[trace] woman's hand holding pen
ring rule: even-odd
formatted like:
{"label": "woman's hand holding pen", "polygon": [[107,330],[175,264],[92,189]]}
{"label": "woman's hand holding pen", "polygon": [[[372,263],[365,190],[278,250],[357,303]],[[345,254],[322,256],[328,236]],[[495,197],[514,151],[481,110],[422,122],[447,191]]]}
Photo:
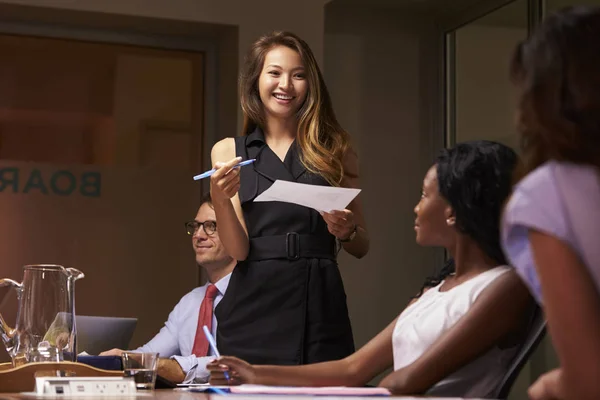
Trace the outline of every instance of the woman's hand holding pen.
{"label": "woman's hand holding pen", "polygon": [[356,227],[356,224],[353,211],[347,209],[342,210],[334,210],[328,213],[323,211],[321,214],[327,224],[329,232],[337,238],[341,240],[348,239]]}
{"label": "woman's hand holding pen", "polygon": [[220,162],[216,162],[215,167],[216,171],[210,178],[211,182],[210,189],[212,201],[217,202],[230,199],[237,193],[240,187],[240,168],[232,168],[235,166],[241,161],[241,157],[236,157],[224,163]]}
{"label": "woman's hand holding pen", "polygon": [[[210,379],[209,381],[211,385],[238,385],[242,384],[255,383],[255,374],[254,367],[250,364],[238,358],[229,356],[223,356],[207,364],[207,368],[210,373]],[[225,373],[226,370],[229,374],[229,379],[226,378]]]}

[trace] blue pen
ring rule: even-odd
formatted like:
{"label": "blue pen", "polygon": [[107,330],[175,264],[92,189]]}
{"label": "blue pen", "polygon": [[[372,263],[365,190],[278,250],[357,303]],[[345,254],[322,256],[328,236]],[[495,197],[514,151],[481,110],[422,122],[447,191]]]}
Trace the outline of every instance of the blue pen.
{"label": "blue pen", "polygon": [[[200,180],[209,177],[214,174],[217,170],[213,168],[214,169],[212,169],[201,174],[197,175],[192,178],[195,180]],[[236,168],[248,165],[256,161],[256,159],[251,159],[243,161],[242,161],[234,166],[233,168]]]}
{"label": "blue pen", "polygon": [[[213,351],[214,355],[218,358],[222,357],[221,356],[217,348],[215,340],[212,335],[207,326],[205,325],[204,324],[203,329],[203,330],[208,341]],[[227,371],[223,371],[225,378],[229,383],[230,377]]]}

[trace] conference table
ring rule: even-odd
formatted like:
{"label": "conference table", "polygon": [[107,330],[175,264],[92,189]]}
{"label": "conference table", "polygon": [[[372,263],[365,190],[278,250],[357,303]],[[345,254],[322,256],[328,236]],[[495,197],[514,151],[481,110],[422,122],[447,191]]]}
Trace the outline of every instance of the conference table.
{"label": "conference table", "polygon": [[[159,389],[154,391],[144,392],[139,392],[135,395],[129,396],[89,396],[84,398],[92,400],[121,400],[125,399],[148,400],[152,399],[159,400],[210,400],[221,399],[224,397],[231,397],[237,400],[255,400],[259,399],[278,400],[306,400],[310,399],[325,400],[369,400],[378,399],[411,400],[420,400],[424,399],[435,400],[452,400],[452,398],[424,397],[412,396],[393,396],[389,397],[379,396],[369,396],[365,397],[355,396],[312,396],[272,395],[248,395],[230,394],[224,395],[200,393],[175,389]],[[0,400],[51,399],[72,399],[75,397],[43,396],[35,396],[35,394],[23,393],[0,393]],[[454,400],[464,400],[461,398],[454,398]]]}
{"label": "conference table", "polygon": [[[88,376],[92,379],[110,379],[114,377],[122,377],[122,371],[97,370],[86,364],[67,362],[38,362],[27,364],[14,368],[7,364],[0,364],[0,400],[27,399],[65,399],[84,398],[96,400],[103,399],[121,399],[194,400],[209,400],[226,397],[233,397],[237,400],[255,400],[259,399],[278,400],[300,400],[315,399],[322,400],[326,399],[343,400],[372,400],[376,398],[413,400],[426,398],[432,400],[449,400],[449,398],[414,396],[373,396],[380,388],[344,388],[355,393],[341,393],[337,388],[323,392],[322,388],[299,388],[307,390],[319,389],[317,393],[313,390],[311,394],[281,393],[281,388],[253,387],[245,388],[251,393],[227,393],[221,394],[200,392],[207,388],[197,387],[161,389],[146,391],[139,390],[133,395],[89,395],[85,396],[81,395],[35,395],[35,376],[55,377],[56,371],[69,371],[75,376],[84,377]],[[103,372],[100,376],[94,376],[90,371]],[[275,393],[267,394],[259,392],[264,390],[275,391]],[[210,390],[223,390],[225,387],[211,387]],[[356,393],[356,390],[363,390],[363,393]],[[457,400],[463,400],[460,398],[453,398]]]}
{"label": "conference table", "polygon": [[[364,400],[383,399],[406,400],[420,400],[424,399],[435,400],[452,400],[452,398],[401,396],[397,397],[371,396],[364,397],[356,396],[302,396],[280,395],[248,395],[230,394],[224,395],[200,393],[196,393],[179,390],[165,389],[162,389],[130,396],[88,396],[84,398],[92,400],[121,400],[125,399],[148,400],[152,399],[161,400],[208,400],[221,399],[224,397],[231,397],[237,400],[255,400],[259,399],[278,400],[306,400],[310,399],[325,400]],[[62,398],[57,396],[35,396],[35,394],[23,393],[0,393],[0,399],[4,400],[47,399],[51,398],[55,400]],[[67,399],[72,399],[75,397],[61,397]],[[461,398],[454,398],[454,400],[464,400]]]}

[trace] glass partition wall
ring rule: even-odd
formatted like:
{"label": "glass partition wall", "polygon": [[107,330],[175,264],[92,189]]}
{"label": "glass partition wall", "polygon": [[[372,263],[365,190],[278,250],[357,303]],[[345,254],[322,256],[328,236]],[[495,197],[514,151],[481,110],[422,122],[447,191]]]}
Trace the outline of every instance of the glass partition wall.
{"label": "glass partition wall", "polygon": [[516,147],[517,142],[513,120],[515,105],[515,95],[514,90],[508,79],[508,69],[513,50],[518,42],[526,38],[529,26],[529,7],[528,0],[516,0],[506,4],[501,5],[493,10],[446,33],[446,93],[447,107],[446,142],[448,146],[460,142],[478,139],[489,139]]}
{"label": "glass partition wall", "polygon": [[450,143],[485,138],[511,145],[516,145],[512,116],[515,105],[515,96],[512,86],[508,84],[507,73],[512,52],[516,44],[527,36],[528,20],[527,0],[517,0],[460,27],[449,34],[454,53],[452,70],[453,91],[449,92],[454,111]]}
{"label": "glass partition wall", "polygon": [[447,30],[445,34],[445,97],[446,145],[450,146],[456,143],[476,139],[489,139],[509,145],[517,149],[517,138],[514,126],[515,93],[508,76],[508,69],[513,50],[518,42],[526,37],[545,15],[564,7],[578,5],[600,5],[600,0],[531,0],[495,1],[480,1],[487,6],[481,14]]}

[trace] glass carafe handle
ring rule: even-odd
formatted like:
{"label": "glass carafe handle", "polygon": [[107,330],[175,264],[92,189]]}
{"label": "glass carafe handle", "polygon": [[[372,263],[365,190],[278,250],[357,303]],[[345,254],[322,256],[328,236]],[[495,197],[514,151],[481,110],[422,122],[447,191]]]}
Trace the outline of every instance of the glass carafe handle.
{"label": "glass carafe handle", "polygon": [[[0,331],[3,341],[7,347],[10,345],[15,334],[15,329],[10,327],[5,321],[0,313]],[[22,286],[22,284],[15,281],[11,279],[0,279],[0,287],[7,286],[12,286],[17,292],[18,300],[20,301]]]}

